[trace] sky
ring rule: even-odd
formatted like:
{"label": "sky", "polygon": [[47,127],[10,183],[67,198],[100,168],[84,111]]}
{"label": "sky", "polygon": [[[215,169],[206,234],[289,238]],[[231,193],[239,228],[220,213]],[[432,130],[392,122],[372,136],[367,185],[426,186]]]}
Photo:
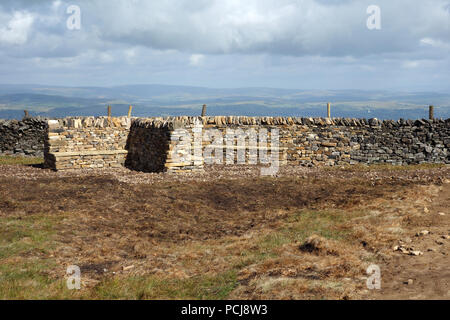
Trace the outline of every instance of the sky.
{"label": "sky", "polygon": [[33,0],[0,0],[0,84],[21,84],[26,83],[71,86],[109,86],[129,84],[162,84],[200,86],[222,88],[249,87],[265,87],[303,89],[346,89],[450,92],[450,0],[175,0],[66,0],[47,1]]}

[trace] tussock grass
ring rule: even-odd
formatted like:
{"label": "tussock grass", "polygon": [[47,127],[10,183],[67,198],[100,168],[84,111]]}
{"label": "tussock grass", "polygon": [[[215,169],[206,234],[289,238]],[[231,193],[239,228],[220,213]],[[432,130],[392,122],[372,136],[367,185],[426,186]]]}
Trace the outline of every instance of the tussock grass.
{"label": "tussock grass", "polygon": [[314,234],[321,236],[327,239],[340,240],[344,241],[349,240],[352,233],[348,228],[343,227],[344,223],[362,214],[358,212],[348,212],[341,210],[302,210],[287,216],[285,222],[278,228],[272,232],[259,238],[256,242],[257,246],[251,250],[246,250],[241,253],[243,258],[235,267],[242,267],[268,259],[277,257],[277,253],[279,248],[286,244],[293,243],[300,243],[310,236]]}
{"label": "tussock grass", "polygon": [[0,165],[36,165],[43,164],[44,162],[43,158],[31,157],[10,156],[0,156]]}
{"label": "tussock grass", "polygon": [[96,286],[89,294],[90,297],[100,299],[205,299],[209,300],[214,299],[223,299],[227,298],[229,294],[237,285],[236,274],[236,270],[232,270],[214,275],[204,275],[183,279],[173,279],[156,276],[140,276],[118,277],[103,282]]}
{"label": "tussock grass", "polygon": [[55,234],[53,227],[62,218],[55,216],[51,217],[46,214],[23,217],[0,217],[0,259],[5,259],[15,255],[25,255],[30,252],[34,251],[38,251],[44,254],[48,252],[52,246],[52,240]]}

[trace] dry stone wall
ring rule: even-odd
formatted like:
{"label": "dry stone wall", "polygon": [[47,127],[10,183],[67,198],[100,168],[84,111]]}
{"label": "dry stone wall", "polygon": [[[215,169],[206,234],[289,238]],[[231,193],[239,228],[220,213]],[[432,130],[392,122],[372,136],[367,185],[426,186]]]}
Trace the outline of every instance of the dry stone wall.
{"label": "dry stone wall", "polygon": [[[286,164],[309,166],[366,163],[416,164],[421,163],[450,163],[450,119],[381,121],[374,119],[275,117],[217,117],[126,118],[88,117],[51,120],[33,119],[0,121],[0,153],[40,156],[44,153],[46,166],[53,169],[62,170],[70,169],[126,166],[132,169],[147,172],[201,170],[205,163],[215,162],[225,164],[230,160],[226,152],[228,147],[234,151],[233,161],[237,161],[236,154],[243,152],[246,163],[253,163],[255,152],[261,164],[261,154],[269,155],[278,150],[278,158],[281,165]],[[258,134],[264,131],[268,132],[267,143],[263,145],[258,135],[257,144],[251,144],[247,138],[253,134]],[[246,134],[245,147],[239,146],[237,131]],[[278,149],[272,144],[271,137],[275,129],[278,133]],[[216,151],[223,153],[221,157],[216,157]],[[231,139],[227,136],[231,132]]]}
{"label": "dry stone wall", "polygon": [[46,167],[58,170],[89,168],[119,167],[124,165],[127,153],[125,149],[131,123],[131,119],[126,117],[114,118],[101,117],[97,118],[91,117],[86,117],[82,118],[68,118],[48,121],[48,132],[44,147],[45,163]]}
{"label": "dry stone wall", "polygon": [[398,122],[392,121],[383,121],[380,126],[371,126],[367,128],[367,133],[356,137],[355,141],[361,146],[351,154],[352,160],[369,164],[382,162],[400,165],[405,164],[436,163],[450,163],[450,118],[445,121],[441,120],[430,121],[426,120],[407,121],[403,120]]}
{"label": "dry stone wall", "polygon": [[[322,118],[244,117],[175,117],[169,118],[138,119],[134,122],[130,136],[135,136],[133,152],[128,155],[131,159],[129,163],[131,168],[146,171],[181,171],[202,169],[204,162],[213,162],[211,148],[224,152],[220,163],[226,163],[227,131],[235,132],[240,130],[247,134],[252,131],[258,133],[265,129],[269,134],[267,144],[261,147],[259,137],[257,144],[252,146],[246,140],[245,151],[245,163],[249,162],[251,149],[255,148],[259,157],[261,151],[271,155],[274,149],[271,143],[270,133],[276,129],[279,133],[278,159],[281,165],[286,164],[309,166],[318,165],[335,165],[364,163],[368,164],[377,163],[405,164],[434,163],[450,163],[450,120],[419,120],[379,121],[375,119]],[[234,137],[231,141],[232,149],[238,153],[239,147],[237,142],[238,138]],[[195,135],[201,135],[201,143],[195,143]],[[216,139],[206,134],[212,132]],[[190,139],[183,139],[187,134]],[[145,152],[141,145],[146,146]]]}
{"label": "dry stone wall", "polygon": [[46,130],[47,124],[45,120],[38,118],[27,118],[20,121],[16,120],[0,120],[0,155],[10,155],[25,156],[42,157],[44,152],[44,142],[46,135]]}
{"label": "dry stone wall", "polygon": [[158,172],[165,171],[166,167],[165,167],[170,147],[171,129],[168,122],[163,120],[155,119],[147,120],[137,119],[132,123],[126,148],[128,152],[127,158],[125,163],[127,167],[132,168],[135,170],[146,172]]}

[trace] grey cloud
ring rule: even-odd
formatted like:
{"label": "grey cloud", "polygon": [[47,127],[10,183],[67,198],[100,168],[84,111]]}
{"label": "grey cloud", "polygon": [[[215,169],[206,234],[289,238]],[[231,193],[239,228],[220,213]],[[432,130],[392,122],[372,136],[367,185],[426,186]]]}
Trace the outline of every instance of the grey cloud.
{"label": "grey cloud", "polygon": [[[232,1],[213,1],[205,6],[190,6],[196,1],[178,1],[165,6],[154,2],[134,1],[132,5],[113,0],[111,10],[104,8],[103,14],[99,17],[104,27],[100,30],[105,40],[130,44],[137,44],[160,49],[172,49],[213,54],[246,53],[264,52],[269,53],[301,56],[318,54],[327,56],[352,55],[358,56],[384,52],[410,51],[417,47],[422,37],[437,37],[445,42],[450,42],[450,32],[447,12],[442,8],[443,0],[419,1],[378,1],[382,11],[382,30],[372,32],[366,28],[367,15],[365,10],[371,1],[347,1],[341,2],[329,1],[247,1],[243,4]],[[96,10],[102,10],[99,5]]]}
{"label": "grey cloud", "polygon": [[[273,83],[287,86],[300,85],[318,87],[320,83],[339,86],[406,86],[416,79],[416,84],[431,87],[435,83],[449,80],[447,75],[435,74],[449,67],[450,44],[450,2],[446,0],[376,0],[189,0],[158,1],[124,0],[97,1],[87,0],[63,0],[58,8],[53,7],[53,1],[1,0],[0,5],[0,30],[7,25],[7,18],[19,11],[34,16],[32,27],[27,34],[26,42],[20,44],[0,43],[0,82],[15,79],[62,79],[75,82],[88,77],[93,81],[158,82],[176,82],[190,81],[198,85],[216,83],[223,86],[229,84],[269,85]],[[381,7],[382,29],[373,31],[366,28],[366,7],[375,3]],[[78,32],[66,29],[67,8],[71,3],[81,6],[82,26]],[[204,55],[201,64],[192,63],[196,55]],[[325,83],[323,77],[331,77]]]}
{"label": "grey cloud", "polygon": [[106,2],[81,0],[76,2],[82,9],[82,28],[76,36],[64,26],[68,16],[65,11],[71,1],[64,1],[58,10],[52,10],[52,1],[7,1],[2,4],[3,11],[23,10],[36,16],[30,40],[30,51],[40,55],[50,46],[44,45],[42,50],[36,49],[35,37],[40,43],[47,35],[56,46],[67,46],[70,50],[59,49],[50,54],[60,52],[65,56],[71,49],[76,56],[80,50],[99,49],[109,45],[142,46],[160,50],[172,49],[187,52],[207,54],[228,54],[232,53],[249,54],[262,53],[299,56],[310,55],[335,56],[358,56],[394,52],[408,52],[417,50],[422,38],[430,37],[450,44],[450,14],[448,10],[449,3],[443,0],[415,1],[399,0],[395,1],[383,0],[376,1],[381,8],[382,29],[375,31],[366,29],[366,8],[373,1],[293,0],[250,0],[245,2],[234,0],[225,1],[221,0],[133,1],[113,0]]}

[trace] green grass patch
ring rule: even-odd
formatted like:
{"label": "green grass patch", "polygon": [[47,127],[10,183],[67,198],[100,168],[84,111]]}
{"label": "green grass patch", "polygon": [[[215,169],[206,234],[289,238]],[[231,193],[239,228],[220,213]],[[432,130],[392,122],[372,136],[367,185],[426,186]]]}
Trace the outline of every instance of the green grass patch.
{"label": "green grass patch", "polygon": [[303,242],[305,239],[314,234],[330,239],[346,241],[352,233],[346,228],[339,227],[340,225],[359,215],[359,212],[348,212],[340,210],[331,210],[313,211],[303,210],[287,217],[285,222],[282,227],[270,234],[263,236],[258,243],[257,248],[250,250],[243,250],[241,254],[242,260],[233,267],[240,268],[271,258],[277,257],[276,249],[286,244],[296,242]]}
{"label": "green grass patch", "polygon": [[54,227],[62,218],[61,216],[31,215],[33,216],[8,218],[8,217],[0,218],[0,260],[16,255],[26,255],[34,251],[38,251],[45,254],[52,248],[52,239],[54,238],[55,232]]}
{"label": "green grass patch", "polygon": [[39,165],[44,163],[44,159],[43,158],[31,157],[11,156],[0,156],[0,165]]}
{"label": "green grass patch", "polygon": [[288,237],[290,241],[297,241],[302,242],[313,233],[328,239],[341,240],[345,240],[350,232],[346,229],[341,228],[339,226],[363,213],[355,212],[350,212],[342,210],[333,210],[311,211],[304,210],[288,217],[286,226],[283,228],[282,233]]}
{"label": "green grass patch", "polygon": [[34,260],[36,261],[9,263],[0,265],[0,299],[62,299],[71,297],[75,292],[71,292],[66,288],[64,279],[58,280],[53,279],[48,275],[49,271],[56,267],[55,263],[51,260]]}
{"label": "green grass patch", "polygon": [[265,237],[260,245],[260,248],[269,250],[291,242],[302,242],[308,237],[314,234],[321,236],[328,239],[341,240],[345,239],[349,233],[348,230],[339,228],[340,225],[356,216],[358,214],[340,210],[331,210],[313,211],[305,210],[296,213],[288,217],[283,227],[277,232],[269,235]]}
{"label": "green grass patch", "polygon": [[53,241],[55,233],[54,226],[61,217],[52,217],[44,215],[35,215],[31,216],[10,218],[0,217],[0,299],[52,299],[60,296],[64,292],[62,284],[63,281],[56,281],[49,277],[49,271],[55,268],[55,263],[53,259],[45,258],[44,260],[41,256],[46,255],[53,247],[55,243]]}
{"label": "green grass patch", "polygon": [[145,276],[117,277],[103,282],[95,287],[92,293],[93,298],[106,299],[198,299],[202,300],[221,299],[225,299],[229,294],[237,285],[237,274],[235,270],[216,275],[205,275],[197,276],[185,279],[166,279],[156,276]]}

